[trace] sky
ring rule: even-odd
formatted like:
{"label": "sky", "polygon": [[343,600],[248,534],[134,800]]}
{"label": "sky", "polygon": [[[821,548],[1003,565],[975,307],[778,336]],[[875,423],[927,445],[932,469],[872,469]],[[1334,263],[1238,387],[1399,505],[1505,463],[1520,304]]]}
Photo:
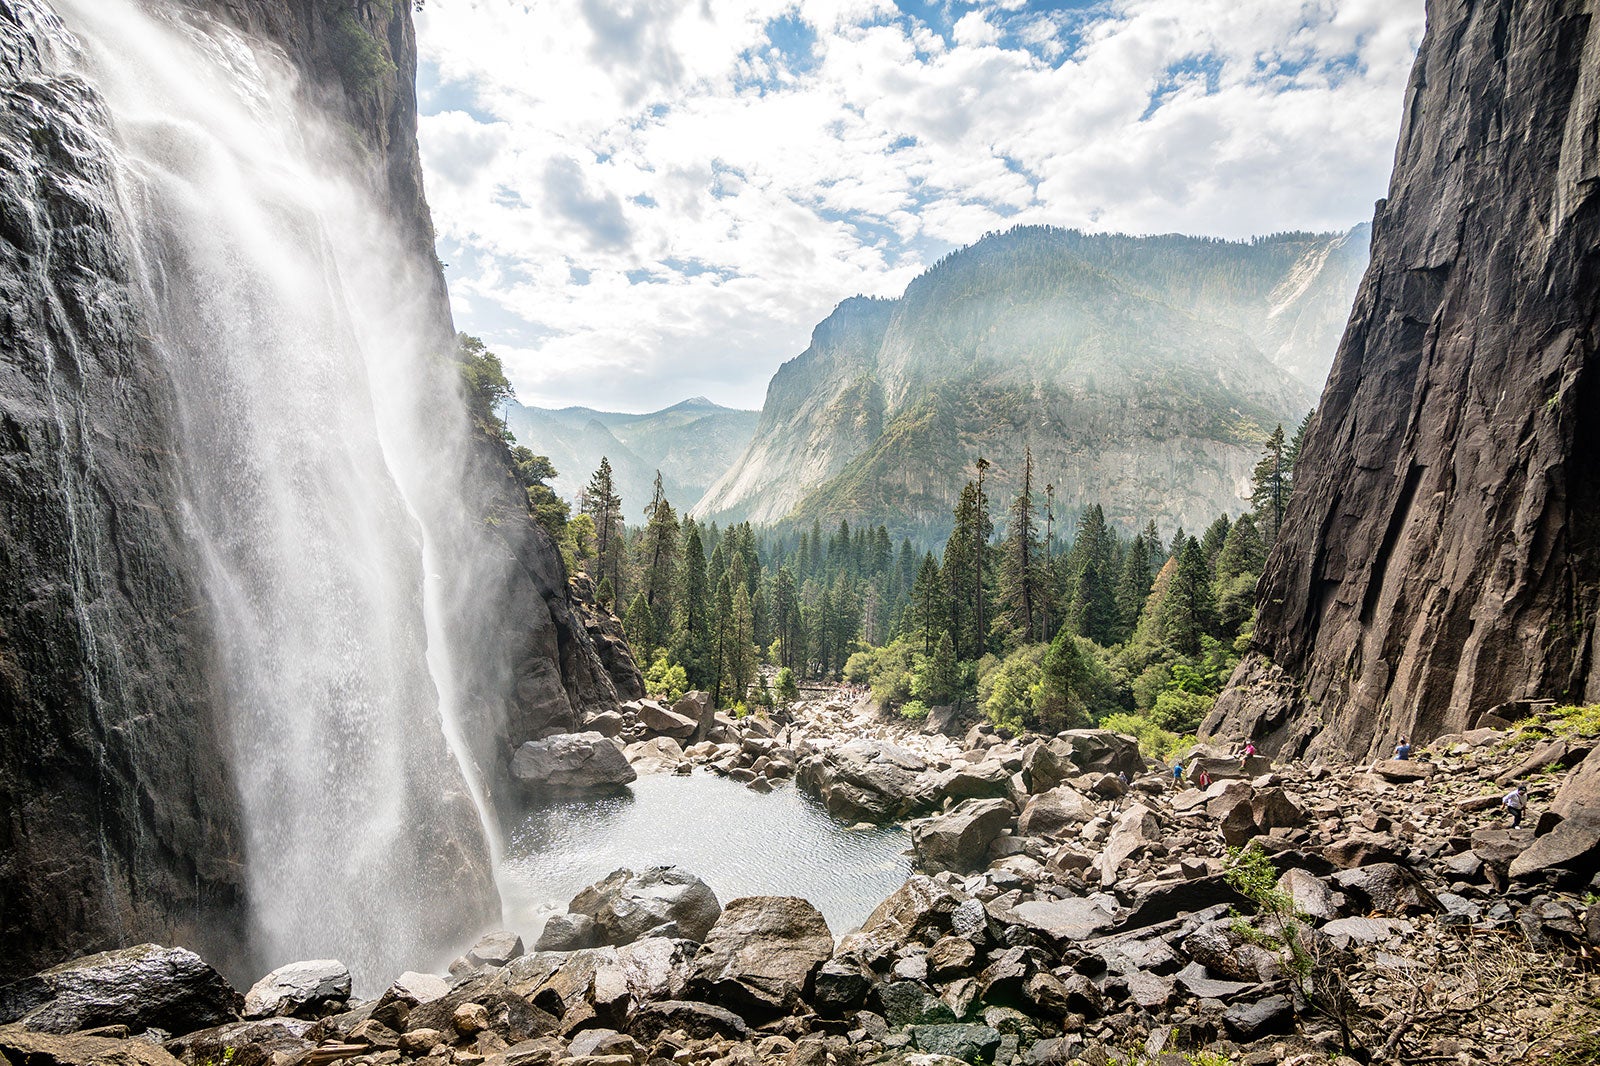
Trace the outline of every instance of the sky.
{"label": "sky", "polygon": [[759,408],[772,371],[805,348],[812,328],[852,294],[892,296],[941,256],[990,232],[1033,223],[1128,233],[1180,232],[1237,238],[1289,229],[1342,230],[1368,219],[1387,186],[1409,70],[1422,32],[1422,0],[977,0],[429,0],[418,16],[420,135],[427,187],[458,328],[479,336],[500,355],[522,403],[647,412],[698,394],[730,406]]}

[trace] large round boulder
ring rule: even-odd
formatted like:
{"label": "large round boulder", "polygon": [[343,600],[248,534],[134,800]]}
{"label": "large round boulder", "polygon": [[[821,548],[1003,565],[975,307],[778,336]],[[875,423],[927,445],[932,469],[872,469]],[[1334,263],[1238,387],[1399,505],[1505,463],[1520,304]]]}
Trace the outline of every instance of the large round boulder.
{"label": "large round boulder", "polygon": [[758,1024],[799,1007],[817,971],[832,957],[834,939],[821,913],[810,903],[798,897],[758,896],[732,900],[706,938],[695,963],[689,989],[692,995],[727,1007]]}
{"label": "large round boulder", "polygon": [[299,1016],[320,1017],[349,1000],[352,988],[351,974],[344,964],[336,960],[308,960],[288,964],[277,968],[256,982],[246,994],[244,1001],[244,1017],[254,1019],[278,1016]]}
{"label": "large round boulder", "polygon": [[676,866],[658,866],[639,872],[620,868],[601,881],[583,890],[570,902],[569,912],[593,919],[599,940],[606,945],[625,945],[650,935],[703,941],[723,911],[712,889],[696,876]]}
{"label": "large round boulder", "polygon": [[598,732],[558,734],[521,745],[512,761],[511,774],[529,791],[570,792],[615,791],[636,780],[638,775],[616,744]]}
{"label": "large round boulder", "polygon": [[984,868],[989,848],[1011,822],[1016,811],[1006,799],[976,799],[962,802],[947,813],[913,827],[913,841],[919,864],[924,868],[935,872],[946,871],[965,874]]}
{"label": "large round boulder", "polygon": [[189,949],[145,944],[79,958],[10,985],[0,1007],[0,1024],[16,1022],[35,1032],[66,1034],[103,1026],[124,1025],[136,1033],[153,1028],[179,1035],[237,1020],[244,1000],[217,971]]}

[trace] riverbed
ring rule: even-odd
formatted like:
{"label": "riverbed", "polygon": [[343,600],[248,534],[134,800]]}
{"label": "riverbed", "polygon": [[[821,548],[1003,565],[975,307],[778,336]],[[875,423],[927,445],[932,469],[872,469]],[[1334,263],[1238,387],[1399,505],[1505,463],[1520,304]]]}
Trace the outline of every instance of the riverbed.
{"label": "riverbed", "polygon": [[804,897],[820,909],[836,937],[859,926],[881,900],[901,885],[911,869],[909,833],[898,827],[851,828],[830,816],[816,801],[787,783],[764,795],[715,774],[699,770],[691,776],[644,775],[621,794],[550,801],[533,808],[508,836],[499,877],[506,926],[534,938],[550,913],[560,912],[577,892],[618,868],[675,864],[697,875],[713,889],[721,903],[745,895],[792,895]]}

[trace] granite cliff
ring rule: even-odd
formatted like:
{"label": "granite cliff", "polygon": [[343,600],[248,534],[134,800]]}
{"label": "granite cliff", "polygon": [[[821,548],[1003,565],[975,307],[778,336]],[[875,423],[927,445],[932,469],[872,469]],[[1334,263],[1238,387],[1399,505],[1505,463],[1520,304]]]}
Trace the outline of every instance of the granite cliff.
{"label": "granite cliff", "polygon": [[[151,938],[207,949],[242,974],[254,966],[247,838],[228,694],[238,675],[218,647],[226,626],[208,589],[193,483],[195,423],[183,415],[185,394],[158,350],[165,343],[138,278],[143,254],[117,194],[120,132],[71,38],[72,3],[0,0],[0,811],[0,884],[0,979],[32,971],[74,953]],[[560,557],[528,514],[500,442],[482,438],[461,458],[462,499],[490,533],[472,582],[441,598],[442,623],[476,634],[471,691],[455,694],[485,791],[500,786],[513,742],[616,702],[613,687],[571,605]],[[423,192],[415,136],[415,46],[408,4],[253,0],[173,0],[148,6],[158,20],[216,21],[294,73],[297,104],[343,130],[349,152],[408,260],[427,344],[448,352],[453,334]],[[463,893],[485,918],[495,906],[482,843],[451,844],[450,832],[480,833],[458,793],[434,861],[463,874]],[[169,297],[184,290],[177,266],[160,277]]]}
{"label": "granite cliff", "polygon": [[1018,482],[1024,445],[1033,447],[1039,481],[1055,483],[1060,515],[1100,502],[1110,518],[1132,528],[1150,519],[1198,528],[1223,511],[1237,510],[1263,435],[1280,421],[1292,427],[1309,408],[1336,339],[1328,324],[1345,318],[1364,247],[1364,227],[1345,235],[1289,234],[1242,243],[1173,236],[1139,238],[1032,227],[996,234],[945,258],[893,300],[847,299],[814,331],[811,346],[774,375],[754,438],[742,457],[693,509],[698,516],[731,520],[886,520],[895,533],[940,536],[973,460],[981,454],[995,464],[993,499],[1003,499]]}
{"label": "granite cliff", "polygon": [[1254,654],[1243,662],[1205,729],[1294,751],[1373,751],[1392,745],[1402,733],[1423,739],[1476,725],[1489,712],[1516,713],[1525,699],[1600,700],[1600,544],[1596,541],[1597,439],[1596,315],[1600,310],[1600,41],[1591,4],[1431,1],[1427,32],[1411,77],[1390,191],[1375,213],[1371,262],[1296,471],[1297,491],[1261,582]]}

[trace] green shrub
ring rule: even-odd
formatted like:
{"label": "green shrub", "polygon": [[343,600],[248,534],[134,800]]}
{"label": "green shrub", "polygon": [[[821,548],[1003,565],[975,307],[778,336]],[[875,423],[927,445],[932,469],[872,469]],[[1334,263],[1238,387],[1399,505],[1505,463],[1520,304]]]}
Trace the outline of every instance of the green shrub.
{"label": "green shrub", "polygon": [[652,695],[669,702],[674,702],[683,696],[689,687],[685,667],[670,661],[666,649],[658,649],[652,662],[644,677],[645,690]]}
{"label": "green shrub", "polygon": [[900,709],[900,715],[904,718],[911,721],[922,721],[927,718],[930,708],[920,700],[913,699],[902,705]]}
{"label": "green shrub", "polygon": [[781,702],[792,702],[799,699],[799,689],[793,671],[787,667],[783,667],[777,674],[773,691],[775,699]]}
{"label": "green shrub", "polygon": [[1119,712],[1108,715],[1098,721],[1098,727],[1133,736],[1138,740],[1141,753],[1165,766],[1186,754],[1197,741],[1192,735],[1183,735],[1161,728],[1145,716]]}
{"label": "green shrub", "polygon": [[328,48],[346,90],[355,93],[372,91],[395,76],[396,68],[374,37],[359,24],[349,0],[342,2],[328,2],[324,8]]}

